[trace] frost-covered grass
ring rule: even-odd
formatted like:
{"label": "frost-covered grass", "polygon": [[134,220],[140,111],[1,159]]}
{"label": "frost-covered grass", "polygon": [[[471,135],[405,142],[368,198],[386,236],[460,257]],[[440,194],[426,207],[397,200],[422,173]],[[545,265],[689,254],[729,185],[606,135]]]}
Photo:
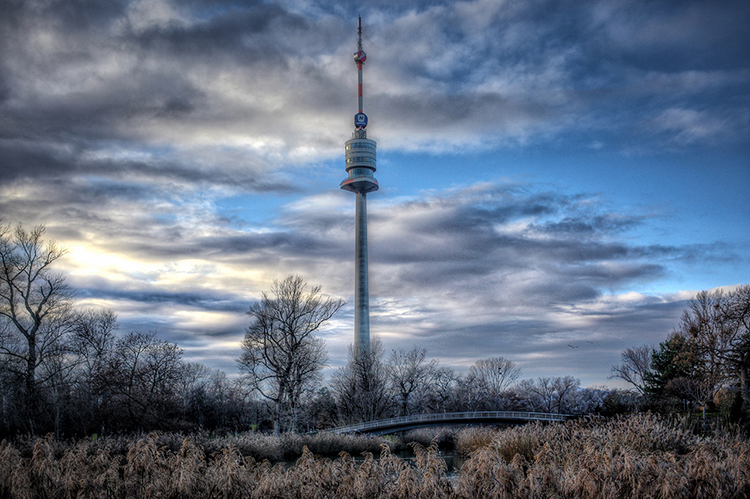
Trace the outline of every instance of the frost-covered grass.
{"label": "frost-covered grass", "polygon": [[[457,448],[471,455],[455,478],[449,479],[444,461],[440,458],[437,441],[429,445],[412,444],[416,458],[412,463],[393,455],[387,440],[326,435],[273,437],[255,434],[211,440],[205,435],[148,434],[134,439],[114,438],[65,443],[48,438],[0,444],[0,498],[261,498],[395,497],[456,498],[491,497],[505,498],[702,497],[750,497],[750,444],[741,437],[723,433],[699,437],[679,424],[646,414],[632,417],[598,421],[577,421],[543,426],[536,424],[502,430],[468,429],[455,434]],[[330,455],[337,445],[364,451],[365,461],[355,461],[348,451],[333,459],[314,454]],[[302,454],[293,468],[269,461],[299,447]],[[376,444],[380,459],[374,458],[372,446]]]}

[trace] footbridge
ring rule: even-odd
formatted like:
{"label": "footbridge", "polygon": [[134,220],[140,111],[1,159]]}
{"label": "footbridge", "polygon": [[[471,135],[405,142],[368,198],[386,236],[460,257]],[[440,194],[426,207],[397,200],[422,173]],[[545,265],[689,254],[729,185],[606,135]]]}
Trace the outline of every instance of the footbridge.
{"label": "footbridge", "polygon": [[569,420],[571,415],[529,412],[507,411],[483,411],[481,412],[459,412],[412,415],[361,423],[329,429],[327,431],[337,433],[367,433],[375,435],[381,435],[425,427],[451,425],[490,424],[522,424],[535,421],[548,422]]}

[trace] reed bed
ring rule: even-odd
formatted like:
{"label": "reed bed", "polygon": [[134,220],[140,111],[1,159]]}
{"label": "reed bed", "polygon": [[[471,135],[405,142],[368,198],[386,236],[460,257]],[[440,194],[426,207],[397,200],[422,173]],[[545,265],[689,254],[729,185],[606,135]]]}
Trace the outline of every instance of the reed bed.
{"label": "reed bed", "polygon": [[[750,497],[750,444],[741,436],[718,431],[709,436],[696,436],[686,425],[648,414],[597,421],[578,421],[546,426],[534,424],[496,432],[490,443],[473,451],[470,458],[464,465],[455,484],[456,497],[531,498],[735,498]],[[469,433],[459,438],[458,446],[474,443]]]}
{"label": "reed bed", "polygon": [[[88,440],[72,444],[44,438],[20,444],[0,443],[0,498],[177,498],[386,498],[418,497],[423,498],[604,498],[613,497],[685,498],[750,497],[750,445],[743,438],[725,433],[699,437],[678,424],[649,415],[598,421],[575,421],[562,424],[530,425],[502,430],[468,429],[455,435],[458,448],[472,452],[457,476],[450,477],[435,441],[428,445],[412,442],[415,460],[406,460],[393,455],[388,444],[380,442],[378,452],[364,451],[364,460],[356,460],[347,451],[334,458],[316,456],[302,436],[294,436],[294,445],[301,444],[301,456],[292,467],[252,458],[253,446],[263,443],[248,436],[243,448],[243,438],[212,439],[183,437],[177,446],[174,435],[148,434],[129,441],[125,449],[119,439]],[[307,436],[321,448],[329,449],[337,440],[332,436]]]}

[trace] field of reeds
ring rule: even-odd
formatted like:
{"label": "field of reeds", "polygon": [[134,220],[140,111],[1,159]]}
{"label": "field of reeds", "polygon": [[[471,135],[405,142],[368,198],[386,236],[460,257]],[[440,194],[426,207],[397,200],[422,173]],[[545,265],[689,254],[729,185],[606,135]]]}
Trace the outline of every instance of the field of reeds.
{"label": "field of reeds", "polygon": [[[481,428],[466,429],[455,434],[455,447],[469,456],[459,473],[450,476],[436,442],[426,446],[416,442],[411,445],[416,456],[412,461],[393,455],[389,441],[380,438],[344,437],[323,434],[312,436],[288,435],[285,441],[268,436],[251,435],[218,439],[151,434],[134,439],[114,438],[65,443],[48,438],[0,443],[0,498],[306,498],[446,498],[621,498],[733,498],[750,496],[750,445],[745,438],[722,431],[697,436],[687,425],[648,414],[609,420],[584,420],[545,425],[535,424],[500,430]],[[294,466],[272,463],[293,451],[296,444],[301,454]],[[337,445],[342,452],[335,458],[315,456],[329,454]],[[354,460],[352,452],[363,454],[364,459]]]}

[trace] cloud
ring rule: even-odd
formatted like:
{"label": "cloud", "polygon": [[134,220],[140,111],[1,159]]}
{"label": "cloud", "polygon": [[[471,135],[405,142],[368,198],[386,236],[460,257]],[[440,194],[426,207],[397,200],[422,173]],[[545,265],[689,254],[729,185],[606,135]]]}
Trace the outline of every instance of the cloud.
{"label": "cloud", "polygon": [[594,10],[595,18],[625,62],[636,65],[674,72],[688,68],[699,69],[721,69],[738,67],[738,61],[746,61],[749,54],[747,48],[731,41],[740,36],[742,19],[747,19],[750,14],[750,9],[745,2],[725,1],[708,4],[696,1],[655,3],[618,1],[614,2],[598,2]]}
{"label": "cloud", "polygon": [[[365,26],[365,106],[382,154],[410,151],[436,155],[451,151],[459,171],[464,151],[523,152],[531,162],[545,151],[571,148],[618,156],[631,151],[667,151],[745,144],[750,122],[745,89],[750,78],[747,49],[732,41],[743,38],[749,8],[743,2],[527,1],[289,2],[125,0],[108,2],[9,2],[0,19],[0,211],[5,222],[46,223],[50,234],[72,250],[64,265],[82,304],[114,307],[124,328],[151,329],[188,345],[188,358],[207,360],[213,343],[222,366],[231,366],[244,327],[242,311],[275,279],[296,272],[334,296],[350,297],[352,287],[353,204],[347,194],[328,189],[341,178],[341,142],[349,133],[355,102],[355,19],[361,9]],[[631,207],[615,209],[594,193],[529,182],[481,183],[469,177],[431,191],[404,190],[401,197],[373,198],[370,205],[370,252],[373,329],[395,346],[429,338],[435,355],[460,368],[482,351],[522,360],[526,374],[543,373],[546,359],[568,354],[566,342],[591,339],[609,352],[584,361],[600,374],[619,349],[669,330],[686,297],[647,291],[680,266],[741,260],[740,251],[727,242],[644,242],[633,234],[650,228],[656,215]],[[351,304],[325,331],[335,363],[345,358],[351,320]]]}
{"label": "cloud", "polygon": [[[713,258],[712,247],[644,246],[627,242],[626,233],[649,223],[653,215],[623,215],[609,208],[599,195],[567,194],[534,186],[485,182],[398,199],[372,199],[370,209],[371,320],[373,333],[382,336],[389,349],[430,342],[430,354],[459,369],[466,368],[480,352],[516,359],[528,375],[551,373],[543,355],[569,354],[566,343],[593,341],[610,354],[577,360],[577,368],[599,383],[621,349],[639,342],[656,342],[673,327],[686,298],[632,293],[663,276],[675,261]],[[324,284],[324,293],[351,299],[353,214],[348,194],[333,190],[293,200],[260,230],[220,222],[215,203],[202,203],[196,193],[186,189],[179,197],[124,195],[73,205],[74,190],[66,201],[50,200],[50,206],[68,204],[69,208],[48,218],[49,233],[71,248],[63,268],[78,291],[80,304],[114,308],[124,329],[152,330],[186,348],[186,358],[235,371],[230,359],[237,356],[246,320],[244,312],[274,280],[297,272],[312,284]],[[335,366],[344,362],[350,337],[351,303],[324,333]],[[205,355],[211,345],[216,361]]]}
{"label": "cloud", "polygon": [[[251,158],[251,169],[268,171],[338,155],[341,128],[346,128],[353,101],[354,74],[349,55],[355,34],[341,13],[357,10],[351,5],[216,2],[209,7],[199,2],[137,1],[100,6],[84,2],[75,4],[15,4],[0,26],[6,51],[0,74],[4,124],[0,126],[5,164],[29,164],[27,169],[14,168],[11,177],[52,171],[83,173],[115,158],[118,150],[154,149],[147,162],[111,163],[119,167],[219,177],[224,165],[241,154]],[[691,119],[686,104],[673,102],[676,94],[714,96],[727,91],[740,95],[748,80],[747,67],[728,64],[702,64],[727,46],[731,33],[741,33],[746,8],[732,1],[710,6],[695,3],[650,5],[639,2],[475,2],[410,2],[397,6],[373,3],[366,10],[366,40],[372,52],[366,68],[366,102],[374,116],[372,131],[388,148],[440,151],[531,143],[573,131],[636,130],[644,117],[631,116],[633,98],[649,108],[655,129],[675,132],[677,142],[736,139],[749,122],[746,104],[731,113],[724,107],[701,110]],[[654,54],[665,54],[680,65],[665,71],[665,64],[633,64]],[[195,154],[226,157],[214,169],[185,159]],[[696,120],[710,112],[711,120],[697,127]],[[720,60],[739,61],[748,59],[740,53]],[[100,161],[87,164],[80,157],[98,156]],[[281,187],[273,178],[259,186]],[[251,181],[244,188],[258,188]]]}
{"label": "cloud", "polygon": [[[708,248],[644,247],[630,244],[621,235],[650,221],[650,215],[621,215],[608,209],[599,197],[542,190],[532,185],[483,183],[421,194],[418,198],[371,201],[370,234],[372,331],[385,337],[390,348],[430,339],[435,355],[459,367],[487,341],[511,357],[526,358],[532,337],[557,348],[561,342],[601,334],[600,326],[625,338],[624,324],[652,308],[654,298],[647,295],[631,301],[615,299],[664,275],[673,260],[704,257]],[[50,233],[72,249],[63,267],[79,291],[79,301],[114,308],[126,328],[158,331],[164,338],[202,347],[220,336],[236,348],[243,331],[244,312],[273,279],[300,272],[310,284],[324,284],[324,293],[349,298],[353,284],[351,263],[353,218],[347,193],[327,192],[291,202],[273,223],[260,230],[218,223],[215,205],[198,203],[192,195],[180,204],[164,202],[143,205],[145,196],[121,197],[104,204],[97,218],[83,205],[47,220]],[[349,338],[348,308],[327,335],[335,362],[343,361]],[[675,307],[653,311],[658,318],[675,312]],[[542,368],[527,361],[527,369]]]}
{"label": "cloud", "polygon": [[650,122],[655,130],[670,133],[671,139],[678,144],[689,144],[698,141],[711,140],[729,133],[731,125],[724,119],[713,116],[708,112],[701,112],[690,109],[671,108],[662,112]]}

